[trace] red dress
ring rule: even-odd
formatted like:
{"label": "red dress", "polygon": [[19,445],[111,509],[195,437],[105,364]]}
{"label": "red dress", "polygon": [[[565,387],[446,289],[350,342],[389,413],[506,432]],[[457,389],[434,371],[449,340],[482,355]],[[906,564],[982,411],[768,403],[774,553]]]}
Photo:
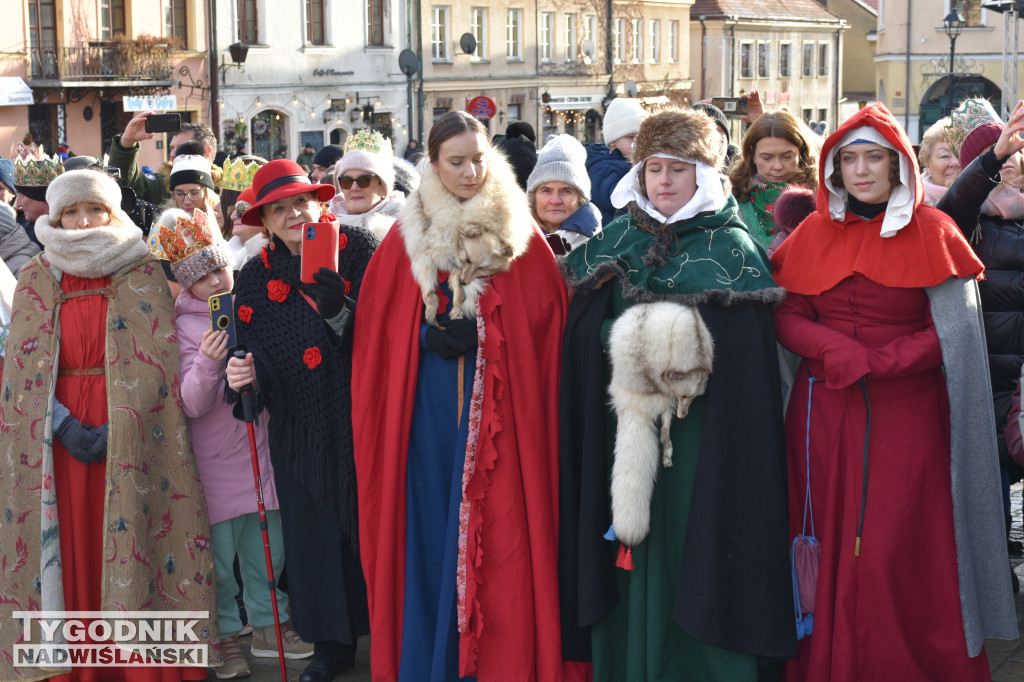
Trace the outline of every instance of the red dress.
{"label": "red dress", "polygon": [[[55,439],[53,444],[54,470],[60,537],[65,610],[99,611],[103,560],[102,554],[106,471],[105,463],[87,465],[77,460]],[[104,367],[108,298],[99,294],[73,298],[64,303],[60,311],[61,338],[59,364],[60,369]],[[108,418],[105,375],[89,376],[58,376],[55,390],[57,399],[68,408],[72,416],[94,427],[106,423]],[[177,682],[182,679],[201,680],[207,678],[205,669],[164,667],[76,667],[71,674],[52,678],[59,681],[112,682],[123,680],[137,682]],[[64,273],[61,279],[61,289],[66,292],[103,288],[111,284],[110,276],[91,279]]]}
{"label": "red dress", "polygon": [[[792,535],[799,534],[806,481],[808,374],[824,381],[813,384],[810,424],[810,471],[815,531],[822,545],[813,634],[800,641],[800,658],[788,661],[786,680],[840,681],[895,680],[902,682],[953,680],[960,682],[991,679],[985,654],[969,659],[962,622],[952,508],[949,407],[940,346],[924,288],[889,288],[861,276],[851,276],[819,296],[790,294],[775,312],[778,340],[804,358],[796,377],[786,417]],[[866,509],[859,557],[854,554],[862,498],[866,404],[858,378],[871,370],[865,383],[871,412]],[[827,376],[821,358],[830,364]]]}

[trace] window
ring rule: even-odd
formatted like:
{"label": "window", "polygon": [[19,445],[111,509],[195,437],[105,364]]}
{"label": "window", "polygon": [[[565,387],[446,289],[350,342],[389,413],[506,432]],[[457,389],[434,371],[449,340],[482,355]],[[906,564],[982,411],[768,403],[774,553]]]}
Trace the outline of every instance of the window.
{"label": "window", "polygon": [[955,4],[965,21],[966,27],[980,27],[985,25],[985,12],[982,8],[982,0],[958,0]]}
{"label": "window", "polygon": [[814,75],[814,44],[809,42],[804,42],[802,45],[802,76],[806,77],[810,77]]}
{"label": "window", "polygon": [[475,7],[471,9],[471,32],[476,40],[476,49],[471,56],[471,61],[483,61],[487,59],[486,40],[486,8]]}
{"label": "window", "polygon": [[[594,47],[594,59],[598,53],[598,39],[597,16],[593,15],[588,15],[586,18],[586,31],[585,40],[590,41]],[[590,57],[587,57],[588,61],[592,61]]]}
{"label": "window", "polygon": [[754,46],[749,42],[744,42],[740,44],[740,78],[753,78],[752,50]]}
{"label": "window", "polygon": [[827,109],[823,108],[818,108],[818,121],[821,123],[825,123],[827,118]]}
{"label": "window", "polygon": [[507,118],[509,123],[521,120],[521,104],[509,104],[508,107]]}
{"label": "window", "polygon": [[[324,0],[306,0],[306,43],[313,45],[325,45]],[[367,39],[369,45],[383,45],[383,0],[368,0],[368,28]],[[375,20],[375,16],[380,16],[379,21]]]}
{"label": "window", "polygon": [[554,13],[550,12],[540,12],[539,29],[539,37],[540,57],[542,62],[549,62],[553,61],[553,47],[552,42],[553,38],[554,18]]}
{"label": "window", "polygon": [[636,18],[632,20],[632,38],[633,40],[632,63],[638,63],[642,62],[644,57],[643,52],[643,19]]}
{"label": "window", "polygon": [[802,111],[802,118],[805,123],[810,123],[813,119],[812,120],[813,113],[813,109],[809,108],[803,108]]}
{"label": "window", "polygon": [[509,9],[507,15],[506,35],[507,47],[507,59],[512,60],[522,60],[522,9]]}
{"label": "window", "polygon": [[[32,75],[47,78],[59,78],[56,48],[56,17],[55,0],[29,0],[28,4],[29,18],[29,39],[32,55]],[[45,107],[45,111],[54,111],[56,107]]]}
{"label": "window", "polygon": [[651,53],[650,54],[650,60],[653,65],[660,61],[660,20],[655,19],[651,21],[650,42]]}
{"label": "window", "polygon": [[787,42],[780,42],[779,63],[779,76],[783,78],[790,77],[791,75],[791,44]]}
{"label": "window", "polygon": [[183,45],[187,45],[186,0],[163,0],[164,18],[164,36],[177,38],[181,41]]}
{"label": "window", "polygon": [[432,61],[448,61],[449,57],[448,44],[448,37],[449,31],[448,27],[449,11],[449,7],[442,7],[434,6],[432,10],[431,33],[431,55]]}
{"label": "window", "polygon": [[679,27],[679,20],[671,20],[669,26],[669,61],[672,63],[678,63],[678,49]]}
{"label": "window", "polygon": [[769,61],[770,43],[762,41],[759,41],[757,45],[757,70],[759,78],[765,78],[769,77]]}
{"label": "window", "polygon": [[564,58],[566,62],[572,62],[576,60],[576,54],[575,50],[576,44],[576,14],[569,13],[564,15],[564,34],[563,38],[564,48]]}
{"label": "window", "polygon": [[[385,13],[384,0],[367,0],[367,45],[372,46],[385,46],[386,42],[385,35]],[[324,0],[320,0],[321,6],[319,16],[322,22],[324,17],[322,4]],[[326,44],[323,42],[318,43],[311,39],[309,40],[314,44]]]}
{"label": "window", "polygon": [[432,111],[433,121],[436,122],[440,118],[450,111],[450,107],[434,107]]}
{"label": "window", "polygon": [[125,7],[124,0],[100,0],[100,37],[103,39],[110,39],[118,35],[125,33]]}
{"label": "window", "polygon": [[829,57],[828,53],[829,47],[829,43],[818,43],[818,67],[817,76],[828,76],[829,72]]}
{"label": "window", "polygon": [[614,22],[613,42],[614,58],[614,63],[622,63],[624,60],[624,54],[623,35],[625,28],[625,19],[621,18],[617,18]]}
{"label": "window", "polygon": [[239,40],[244,43],[257,44],[259,40],[257,16],[256,0],[238,0],[239,36]]}

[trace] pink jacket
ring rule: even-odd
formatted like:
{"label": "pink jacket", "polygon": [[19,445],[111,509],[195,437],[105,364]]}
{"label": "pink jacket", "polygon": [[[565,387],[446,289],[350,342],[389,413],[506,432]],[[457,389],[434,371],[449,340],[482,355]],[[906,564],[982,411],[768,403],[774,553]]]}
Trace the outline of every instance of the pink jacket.
{"label": "pink jacket", "polygon": [[[183,410],[188,422],[192,445],[207,503],[210,525],[258,511],[246,423],[233,417],[232,406],[224,402],[224,369],[227,362],[214,362],[199,350],[204,331],[210,328],[208,302],[196,298],[184,289],[176,299],[175,306],[181,373],[181,391]],[[265,414],[255,426],[255,431],[265,506],[269,511],[279,507],[269,451]]]}

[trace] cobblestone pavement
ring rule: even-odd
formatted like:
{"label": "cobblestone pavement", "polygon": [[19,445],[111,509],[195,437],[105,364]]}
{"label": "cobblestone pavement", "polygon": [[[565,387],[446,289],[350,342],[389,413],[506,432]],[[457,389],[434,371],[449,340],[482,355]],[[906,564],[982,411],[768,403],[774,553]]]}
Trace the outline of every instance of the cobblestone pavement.
{"label": "cobblestone pavement", "polygon": [[[250,652],[252,636],[247,635],[240,638],[244,655],[249,662],[253,675],[247,679],[254,682],[281,682],[279,659],[275,658],[253,658]],[[364,637],[359,640],[356,657],[356,663],[353,669],[339,675],[335,678],[336,682],[371,682],[369,656],[369,637]],[[288,682],[296,682],[304,669],[311,659],[285,661],[288,678]],[[212,681],[216,680],[215,674],[211,672],[207,675],[207,680]]]}

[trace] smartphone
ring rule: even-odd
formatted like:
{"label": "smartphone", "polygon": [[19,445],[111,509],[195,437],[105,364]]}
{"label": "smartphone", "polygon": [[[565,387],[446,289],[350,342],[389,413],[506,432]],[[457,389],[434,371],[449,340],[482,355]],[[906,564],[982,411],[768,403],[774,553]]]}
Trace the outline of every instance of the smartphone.
{"label": "smartphone", "polygon": [[236,346],[236,333],[234,320],[232,294],[228,293],[214,295],[209,298],[209,307],[211,322],[211,329],[214,331],[223,331],[228,333],[228,348],[232,348]]}
{"label": "smartphone", "polygon": [[315,283],[313,275],[323,268],[327,268],[334,271],[338,270],[339,225],[331,223],[306,223],[300,228],[303,232],[303,240],[301,254],[300,281],[304,283]]}
{"label": "smartphone", "polygon": [[145,132],[149,133],[168,132],[175,133],[180,131],[181,117],[179,113],[169,113],[165,114],[152,114],[145,119]]}
{"label": "smartphone", "polygon": [[712,97],[711,103],[722,111],[726,116],[742,116],[749,113],[749,100],[744,97]]}

